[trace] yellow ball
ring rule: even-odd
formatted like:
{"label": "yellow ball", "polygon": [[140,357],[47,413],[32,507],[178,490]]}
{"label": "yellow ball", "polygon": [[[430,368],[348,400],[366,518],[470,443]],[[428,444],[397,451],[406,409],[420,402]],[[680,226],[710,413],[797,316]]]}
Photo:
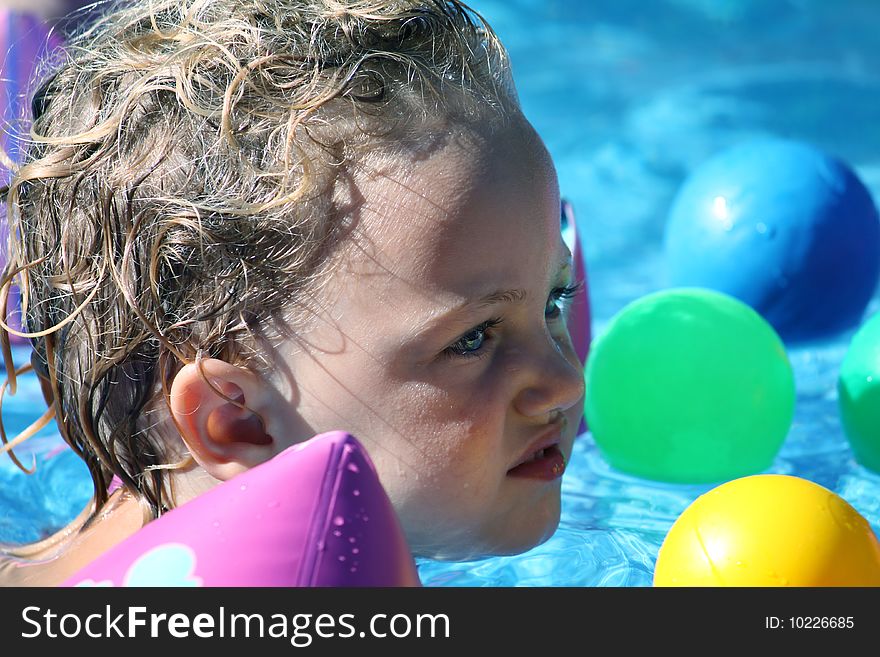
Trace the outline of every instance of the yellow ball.
{"label": "yellow ball", "polygon": [[654,586],[880,586],[880,543],[866,520],[840,496],[808,480],[785,475],[756,475],[733,480],[711,490],[694,501],[673,524],[660,549],[654,575]]}

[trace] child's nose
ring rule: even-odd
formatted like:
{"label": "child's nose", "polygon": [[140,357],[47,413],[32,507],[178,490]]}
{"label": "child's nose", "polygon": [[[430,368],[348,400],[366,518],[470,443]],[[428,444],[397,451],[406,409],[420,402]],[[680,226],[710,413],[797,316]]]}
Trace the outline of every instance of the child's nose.
{"label": "child's nose", "polygon": [[583,368],[570,340],[560,340],[549,337],[531,350],[529,358],[522,363],[520,388],[515,400],[515,406],[520,413],[528,417],[545,416],[555,411],[565,411],[578,404],[582,404],[585,391]]}

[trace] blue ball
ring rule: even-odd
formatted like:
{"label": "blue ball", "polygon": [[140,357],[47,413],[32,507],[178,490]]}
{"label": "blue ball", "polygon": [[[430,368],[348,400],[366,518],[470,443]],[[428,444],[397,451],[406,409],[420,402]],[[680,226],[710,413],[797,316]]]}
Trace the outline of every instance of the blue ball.
{"label": "blue ball", "polygon": [[779,139],[760,139],[725,150],[697,168],[685,182],[674,201],[665,235],[665,252],[673,286],[702,286],[725,292],[754,307],[787,342],[821,339],[858,324],[875,289],[880,271],[880,220],[871,195],[848,165],[807,144]]}

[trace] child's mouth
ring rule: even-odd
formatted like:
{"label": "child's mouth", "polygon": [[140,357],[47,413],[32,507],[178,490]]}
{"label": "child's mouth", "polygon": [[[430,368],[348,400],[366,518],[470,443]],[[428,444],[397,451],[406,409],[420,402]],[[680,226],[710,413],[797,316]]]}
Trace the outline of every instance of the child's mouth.
{"label": "child's mouth", "polygon": [[561,477],[565,470],[566,465],[564,456],[559,448],[559,444],[554,444],[548,447],[535,451],[530,459],[512,468],[507,472],[508,476],[551,481]]}

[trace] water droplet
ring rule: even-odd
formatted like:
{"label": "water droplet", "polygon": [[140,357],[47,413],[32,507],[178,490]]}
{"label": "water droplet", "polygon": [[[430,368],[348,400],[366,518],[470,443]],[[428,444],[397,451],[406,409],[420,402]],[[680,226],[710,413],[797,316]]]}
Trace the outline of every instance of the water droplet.
{"label": "water droplet", "polygon": [[346,557],[344,555],[340,555],[339,554],[338,559],[340,562],[344,562],[346,561]]}
{"label": "water droplet", "polygon": [[363,516],[363,521],[366,522],[370,521],[369,520],[369,517],[366,515]]}
{"label": "water droplet", "polygon": [[334,530],[333,533],[333,535],[337,537],[341,537],[342,536],[342,532],[339,530]]}
{"label": "water droplet", "polygon": [[353,567],[350,568],[350,572],[353,573],[357,572],[357,568],[353,566]]}
{"label": "water droplet", "polygon": [[245,484],[241,484],[240,489],[242,491],[246,491],[247,489],[247,485]]}
{"label": "water droplet", "polygon": [[767,225],[762,222],[758,222],[755,227],[756,231],[760,234],[765,234],[767,231]]}
{"label": "water droplet", "polygon": [[347,466],[348,470],[355,473],[359,473],[359,469],[356,463],[350,462]]}
{"label": "water droplet", "polygon": [[325,548],[325,543],[322,539],[321,541],[319,541],[317,545],[317,549],[322,552]]}
{"label": "water droplet", "polygon": [[337,526],[342,526],[345,522],[344,518],[340,516],[336,516],[333,520],[333,524]]}
{"label": "water droplet", "polygon": [[360,495],[360,491],[357,489],[356,489],[352,491],[353,496],[358,496]]}
{"label": "water droplet", "polygon": [[353,544],[354,543],[356,543],[356,538],[352,536],[353,537],[349,537],[349,542]]}
{"label": "water droplet", "polygon": [[359,548],[353,548],[351,551],[351,553],[355,555],[359,554]]}
{"label": "water droplet", "polygon": [[873,376],[868,375],[866,381],[869,383],[873,382]]}
{"label": "water droplet", "polygon": [[212,524],[213,527],[218,528],[222,525],[221,524],[219,520],[214,520]]}

